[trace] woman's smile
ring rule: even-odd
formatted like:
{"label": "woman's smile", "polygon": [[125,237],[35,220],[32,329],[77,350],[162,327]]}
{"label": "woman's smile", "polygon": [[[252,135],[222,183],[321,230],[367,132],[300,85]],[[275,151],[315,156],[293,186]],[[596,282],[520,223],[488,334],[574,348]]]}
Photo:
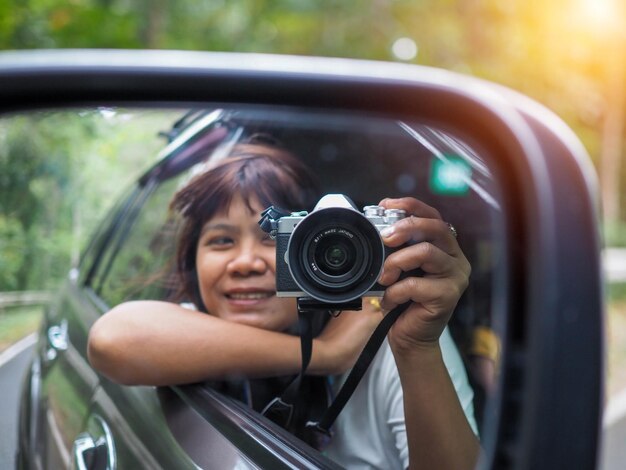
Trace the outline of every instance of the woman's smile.
{"label": "woman's smile", "polygon": [[242,290],[234,290],[226,293],[225,295],[232,305],[249,306],[264,303],[266,301],[275,297],[275,290],[259,289],[249,288]]}

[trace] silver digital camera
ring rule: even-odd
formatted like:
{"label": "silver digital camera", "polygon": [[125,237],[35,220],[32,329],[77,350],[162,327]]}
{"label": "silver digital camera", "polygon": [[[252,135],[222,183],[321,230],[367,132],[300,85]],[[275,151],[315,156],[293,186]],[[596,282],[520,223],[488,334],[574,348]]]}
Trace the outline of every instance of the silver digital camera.
{"label": "silver digital camera", "polygon": [[396,249],[385,247],[379,232],[404,217],[406,211],[366,205],[361,213],[347,196],[340,194],[328,194],[320,199],[312,212],[287,213],[273,207],[266,209],[259,224],[276,239],[276,282],[277,296],[305,298],[328,309],[360,309],[362,296],[382,296],[384,288],[377,283],[386,257]]}

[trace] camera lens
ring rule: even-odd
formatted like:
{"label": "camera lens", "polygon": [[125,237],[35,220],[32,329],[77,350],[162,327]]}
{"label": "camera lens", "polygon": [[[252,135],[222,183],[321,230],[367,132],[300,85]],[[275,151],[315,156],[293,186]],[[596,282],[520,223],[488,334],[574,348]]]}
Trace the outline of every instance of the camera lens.
{"label": "camera lens", "polygon": [[369,248],[367,241],[360,232],[343,223],[333,224],[329,226],[323,226],[317,231],[311,233],[304,241],[301,256],[302,263],[309,279],[313,281],[320,287],[338,291],[349,290],[353,285],[361,280],[370,263]]}
{"label": "camera lens", "polygon": [[317,266],[324,272],[330,275],[342,275],[349,271],[354,264],[356,256],[356,250],[354,246],[347,242],[336,237],[330,236],[325,239],[315,248],[314,259]]}
{"label": "camera lens", "polygon": [[341,267],[345,262],[347,258],[347,254],[342,246],[337,245],[329,248],[325,253],[325,259],[328,264],[329,265],[335,268]]}
{"label": "camera lens", "polygon": [[315,211],[302,220],[293,231],[286,252],[286,260],[293,280],[304,294],[323,302],[338,303],[350,301],[362,296],[374,285],[380,273],[384,259],[384,248],[380,237],[374,225],[360,213],[351,209],[334,207]]}

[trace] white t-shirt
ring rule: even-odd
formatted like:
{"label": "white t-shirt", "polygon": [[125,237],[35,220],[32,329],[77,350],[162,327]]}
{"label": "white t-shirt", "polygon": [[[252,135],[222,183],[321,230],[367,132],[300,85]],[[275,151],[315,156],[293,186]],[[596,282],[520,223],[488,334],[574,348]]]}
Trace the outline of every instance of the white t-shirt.
{"label": "white t-shirt", "polygon": [[[352,396],[338,417],[333,427],[334,435],[324,454],[337,463],[349,469],[407,469],[409,463],[408,448],[403,403],[403,395],[398,372],[393,355],[387,341],[385,340]],[[474,432],[478,435],[473,408],[473,394],[459,353],[446,327],[440,339],[440,345],[444,362],[447,368],[468,421]],[[336,393],[348,375],[344,373],[335,383],[333,387]]]}

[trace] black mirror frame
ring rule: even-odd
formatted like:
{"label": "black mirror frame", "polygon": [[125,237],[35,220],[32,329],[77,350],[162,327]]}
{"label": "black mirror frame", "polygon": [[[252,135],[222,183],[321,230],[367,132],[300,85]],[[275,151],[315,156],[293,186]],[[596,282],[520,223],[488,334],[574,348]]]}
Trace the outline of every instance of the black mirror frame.
{"label": "black mirror frame", "polygon": [[496,308],[509,313],[505,328],[503,364],[497,396],[490,402],[483,439],[485,451],[478,466],[482,468],[596,468],[601,417],[603,366],[603,304],[600,268],[600,242],[594,173],[589,167],[587,155],[573,134],[551,113],[530,100],[498,86],[445,71],[414,66],[335,59],[164,51],[92,51],[1,52],[0,57],[0,115],[39,109],[92,105],[159,105],[196,106],[207,103],[277,105],[371,113],[409,120],[414,116],[477,138],[499,159],[489,163],[503,190],[505,257],[508,269],[500,285]]}

